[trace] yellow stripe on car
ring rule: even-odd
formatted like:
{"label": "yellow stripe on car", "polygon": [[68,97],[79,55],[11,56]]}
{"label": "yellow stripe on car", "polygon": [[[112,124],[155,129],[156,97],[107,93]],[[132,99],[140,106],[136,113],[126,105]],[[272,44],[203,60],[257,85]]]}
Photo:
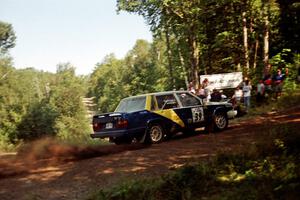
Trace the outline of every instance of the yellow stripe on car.
{"label": "yellow stripe on car", "polygon": [[169,119],[178,124],[182,127],[185,127],[184,123],[176,113],[174,110],[170,109],[165,109],[167,110],[162,110],[152,111],[155,113]]}

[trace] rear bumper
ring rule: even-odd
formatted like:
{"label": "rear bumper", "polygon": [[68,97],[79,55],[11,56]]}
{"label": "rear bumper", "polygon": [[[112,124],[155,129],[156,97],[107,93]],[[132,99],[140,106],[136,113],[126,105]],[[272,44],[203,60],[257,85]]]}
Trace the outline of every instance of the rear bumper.
{"label": "rear bumper", "polygon": [[95,132],[89,135],[93,138],[109,138],[126,137],[133,137],[143,135],[144,132],[145,134],[146,128],[147,127],[145,127],[141,126],[143,127],[133,128],[117,130],[107,130],[103,131]]}
{"label": "rear bumper", "polygon": [[112,131],[107,132],[109,131],[107,131],[103,132],[105,131],[101,132],[95,132],[89,135],[93,138],[100,138],[104,139],[102,138],[113,137],[122,137],[128,135],[128,130],[116,130]]}

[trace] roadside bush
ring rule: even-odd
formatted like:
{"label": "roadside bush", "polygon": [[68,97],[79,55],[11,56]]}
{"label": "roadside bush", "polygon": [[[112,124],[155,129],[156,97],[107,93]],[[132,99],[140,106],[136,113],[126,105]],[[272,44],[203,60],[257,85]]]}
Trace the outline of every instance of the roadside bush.
{"label": "roadside bush", "polygon": [[89,138],[89,134],[91,131],[89,132],[90,129],[89,124],[86,118],[85,118],[83,114],[82,116],[76,116],[70,117],[66,116],[62,116],[56,119],[55,126],[57,133],[58,138],[64,141],[76,142],[77,141],[85,140]]}
{"label": "roadside bush", "polygon": [[299,90],[296,90],[291,93],[284,95],[277,101],[277,105],[275,105],[279,108],[278,109],[282,110],[288,108],[294,107],[295,106],[299,106],[300,98]]}
{"label": "roadside bush", "polygon": [[11,144],[7,135],[4,134],[6,133],[1,133],[1,129],[0,132],[0,153],[1,151],[8,152],[6,151],[11,151],[13,150],[15,146],[12,144]]}
{"label": "roadside bush", "polygon": [[41,101],[29,107],[26,115],[23,116],[22,120],[19,124],[17,128],[17,139],[20,140],[24,140],[28,141],[39,138],[47,136],[51,136],[55,135],[56,131],[54,127],[55,120],[58,115],[53,106],[49,105],[46,101]]}

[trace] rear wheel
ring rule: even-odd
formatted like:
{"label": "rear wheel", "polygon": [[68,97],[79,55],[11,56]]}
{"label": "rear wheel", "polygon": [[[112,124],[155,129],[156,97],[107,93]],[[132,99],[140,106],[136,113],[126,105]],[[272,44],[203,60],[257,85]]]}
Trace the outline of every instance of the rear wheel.
{"label": "rear wheel", "polygon": [[163,141],[165,133],[164,134],[164,130],[163,127],[159,124],[154,124],[150,125],[147,131],[147,142],[150,143],[159,143]]}
{"label": "rear wheel", "polygon": [[213,118],[213,130],[216,131],[221,131],[227,128],[228,124],[228,119],[226,113],[222,112],[219,112],[218,114],[217,112]]}

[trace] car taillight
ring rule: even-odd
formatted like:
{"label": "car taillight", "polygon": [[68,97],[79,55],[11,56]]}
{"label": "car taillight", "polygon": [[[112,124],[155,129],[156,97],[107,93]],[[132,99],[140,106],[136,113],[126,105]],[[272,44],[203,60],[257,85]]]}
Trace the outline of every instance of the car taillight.
{"label": "car taillight", "polygon": [[117,122],[117,126],[116,124],[117,128],[127,128],[128,126],[128,121],[125,119],[121,119]]}
{"label": "car taillight", "polygon": [[99,123],[93,123],[93,130],[95,131],[99,131],[101,128],[101,124]]}

